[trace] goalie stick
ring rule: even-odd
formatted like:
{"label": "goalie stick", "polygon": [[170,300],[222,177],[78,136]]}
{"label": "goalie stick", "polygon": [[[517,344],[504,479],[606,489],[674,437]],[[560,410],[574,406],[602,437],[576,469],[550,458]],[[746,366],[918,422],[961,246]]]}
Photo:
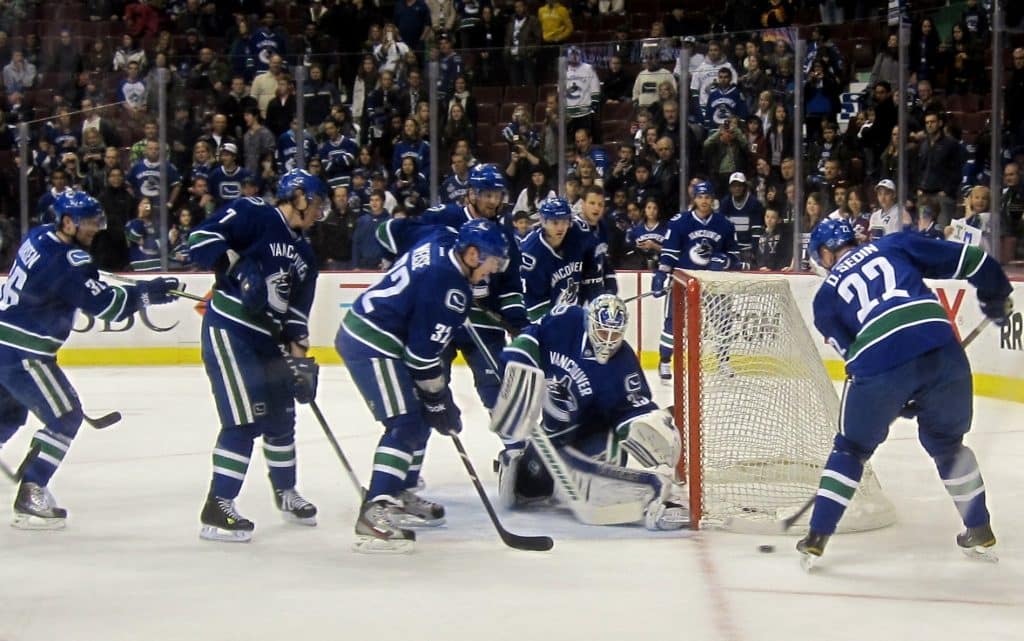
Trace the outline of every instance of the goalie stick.
{"label": "goalie stick", "polygon": [[[815,492],[801,507],[798,511],[791,516],[781,521],[781,531],[785,533],[812,507],[818,494]],[[965,337],[962,339],[961,346],[965,349],[992,323],[991,319],[986,317]]]}

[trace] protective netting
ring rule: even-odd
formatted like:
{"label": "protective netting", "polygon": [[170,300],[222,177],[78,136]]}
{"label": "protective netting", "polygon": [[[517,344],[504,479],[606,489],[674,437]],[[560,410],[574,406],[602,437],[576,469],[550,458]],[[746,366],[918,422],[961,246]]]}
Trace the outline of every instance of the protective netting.
{"label": "protective netting", "polygon": [[[785,280],[703,272],[699,277],[700,291],[699,372],[688,372],[677,385],[695,385],[699,376],[699,420],[687,429],[699,429],[700,453],[699,469],[688,459],[691,474],[700,470],[702,527],[718,527],[736,531],[777,531],[782,520],[795,514],[815,492],[838,425],[839,399]],[[871,466],[867,466],[858,492],[840,523],[840,531],[859,531],[887,526],[896,521],[895,509],[883,492]],[[689,349],[688,332],[684,321],[684,331],[675,340],[682,341],[682,351]],[[795,525],[793,532],[804,531],[810,510]]]}

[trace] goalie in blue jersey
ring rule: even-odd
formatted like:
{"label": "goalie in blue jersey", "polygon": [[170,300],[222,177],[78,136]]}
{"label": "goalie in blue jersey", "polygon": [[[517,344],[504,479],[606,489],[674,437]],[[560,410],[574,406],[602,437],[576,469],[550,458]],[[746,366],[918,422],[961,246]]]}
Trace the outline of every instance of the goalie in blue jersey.
{"label": "goalie in blue jersey", "polygon": [[1011,284],[996,261],[974,246],[926,238],[912,233],[892,234],[858,247],[854,230],[846,220],[825,220],[812,232],[808,252],[829,272],[813,301],[814,325],[845,360],[848,379],[841,403],[840,425],[815,498],[809,533],[796,545],[808,570],[818,560],[858,487],[865,463],[886,439],[891,422],[898,416],[917,419],[919,441],[931,458],[966,528],[955,540],[967,555],[995,561],[992,549],[996,542],[986,504],[985,486],[974,454],[962,441],[971,426],[973,394],[970,365],[943,307],[922,278],[965,279],[975,286],[983,314],[999,325],[1005,325],[1012,311]]}
{"label": "goalie in blue jersey", "polygon": [[452,399],[444,356],[456,332],[468,318],[476,285],[507,266],[510,245],[497,223],[476,218],[462,224],[457,233],[440,230],[399,257],[381,281],[361,294],[344,318],[336,339],[336,347],[373,416],[386,427],[374,454],[372,477],[355,527],[357,552],[411,552],[416,534],[404,527],[441,525],[444,521],[444,507],[414,494],[431,428],[445,435],[461,431],[461,412]]}
{"label": "goalie in blue jersey", "polygon": [[57,196],[54,205],[57,222],[33,228],[24,240],[0,292],[0,447],[25,423],[30,409],[44,426],[34,435],[14,504],[14,527],[26,529],[56,529],[64,527],[67,510],[58,506],[47,485],[65,457],[84,418],[79,396],[57,363],[56,356],[71,331],[77,309],[102,321],[122,322],[149,305],[170,303],[176,298],[170,291],[180,289],[176,278],[157,278],[132,285],[109,285],[103,282],[87,250],[96,234],[106,227],[106,219],[99,202],[84,192],[67,191]]}
{"label": "goalie in blue jersey", "polygon": [[201,340],[202,358],[213,392],[221,426],[212,456],[213,473],[207,497],[201,513],[201,537],[208,540],[245,542],[250,540],[255,524],[238,513],[235,502],[247,473],[255,439],[261,437],[275,503],[286,520],[304,525],[316,525],[317,508],[296,491],[295,402],[308,403],[315,398],[318,374],[316,361],[306,355],[309,345],[307,324],[315,293],[317,262],[304,233],[322,216],[328,204],[326,186],[319,178],[295,168],[282,176],[277,186],[277,206],[253,197],[235,199],[198,226],[189,236],[189,252],[195,264],[214,271],[216,280],[203,322]]}
{"label": "goalie in blue jersey", "polygon": [[[498,403],[493,411],[491,427],[508,445],[497,461],[499,496],[504,507],[513,508],[541,500],[553,499],[569,507],[577,518],[587,524],[615,524],[641,521],[652,530],[680,529],[689,523],[688,513],[673,481],[673,472],[681,453],[680,436],[668,413],[659,409],[654,402],[636,354],[624,338],[628,317],[623,301],[613,294],[602,294],[586,306],[558,305],[541,322],[531,325],[504,350],[505,371]],[[626,468],[627,454],[645,469]]]}

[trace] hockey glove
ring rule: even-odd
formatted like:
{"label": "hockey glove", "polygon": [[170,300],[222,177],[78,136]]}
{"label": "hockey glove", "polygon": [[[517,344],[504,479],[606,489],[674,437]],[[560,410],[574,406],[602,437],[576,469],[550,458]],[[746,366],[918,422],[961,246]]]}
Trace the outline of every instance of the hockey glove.
{"label": "hockey glove", "polygon": [[919,409],[915,400],[909,400],[899,411],[899,416],[908,419],[913,419],[917,417]]}
{"label": "hockey glove", "polygon": [[139,292],[141,305],[145,307],[152,305],[160,305],[170,303],[177,299],[177,296],[171,293],[171,290],[183,291],[184,287],[180,283],[179,279],[172,277],[160,277],[145,281],[138,282],[136,286]]}
{"label": "hockey glove", "polygon": [[307,404],[315,400],[318,384],[319,366],[313,357],[301,357],[287,356],[286,361],[292,372],[292,395],[298,403]]}
{"label": "hockey glove", "polygon": [[423,409],[423,418],[428,426],[445,435],[458,434],[462,430],[461,417],[461,411],[454,403],[450,389],[446,387],[438,392],[428,392],[422,389],[418,389],[418,395],[421,401]]}
{"label": "hockey glove", "polygon": [[659,269],[655,274],[653,278],[651,290],[654,297],[660,297],[666,295],[666,283],[668,275],[668,272]]}
{"label": "hockey glove", "polygon": [[1003,327],[1009,322],[1009,318],[1013,311],[1013,303],[1011,298],[1005,298],[1004,299],[984,300],[979,301],[981,309],[984,315],[990,319],[998,326]]}
{"label": "hockey glove", "polygon": [[708,268],[713,271],[725,271],[729,269],[732,263],[732,259],[728,254],[722,253],[713,253],[709,260]]}
{"label": "hockey glove", "polygon": [[266,281],[263,275],[259,264],[256,260],[248,258],[242,258],[234,266],[233,275],[239,286],[240,298],[244,309],[251,314],[258,315],[264,312],[268,303],[268,295]]}

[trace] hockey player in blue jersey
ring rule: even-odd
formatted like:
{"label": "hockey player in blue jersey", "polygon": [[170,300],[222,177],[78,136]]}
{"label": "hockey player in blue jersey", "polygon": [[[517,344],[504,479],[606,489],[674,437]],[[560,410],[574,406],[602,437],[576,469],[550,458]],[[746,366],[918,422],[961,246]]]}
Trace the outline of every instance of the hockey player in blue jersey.
{"label": "hockey player in blue jersey", "polygon": [[573,223],[573,215],[568,202],[560,198],[552,198],[542,202],[539,207],[540,227],[529,234],[521,243],[522,261],[521,271],[527,315],[531,322],[537,322],[554,307],[560,304],[571,305],[581,303],[581,288],[585,277],[593,274],[593,263],[587,251],[592,249],[593,239],[589,233]]}
{"label": "hockey player in blue jersey", "polygon": [[[481,218],[496,221],[509,246],[509,258],[506,269],[473,286],[473,307],[470,311],[470,320],[480,336],[495,354],[505,347],[506,328],[516,333],[529,323],[523,301],[523,285],[520,275],[521,256],[512,226],[501,224],[499,214],[507,191],[502,171],[492,164],[480,164],[471,169],[469,179],[470,186],[466,205],[448,204],[430,208],[415,220],[389,221],[378,229],[378,241],[393,255],[401,254],[433,232],[431,227],[442,226],[456,230],[467,221]],[[487,363],[463,328],[455,328],[453,338],[443,359],[450,366],[456,355],[456,351],[461,351],[472,370],[477,391],[482,403],[489,409],[494,405],[499,385],[489,371]]]}
{"label": "hockey player in blue jersey", "polygon": [[574,220],[574,224],[588,235],[588,254],[593,264],[593,271],[582,283],[583,301],[588,301],[603,293],[617,294],[618,290],[617,278],[609,256],[609,222],[605,215],[605,198],[603,188],[591,186],[584,189],[582,195],[583,203],[581,212]]}
{"label": "hockey player in blue jersey", "polygon": [[170,292],[179,288],[175,278],[158,278],[129,285],[109,285],[103,282],[87,251],[98,231],[105,228],[105,216],[98,201],[83,192],[67,192],[60,194],[53,205],[58,222],[33,228],[24,240],[0,292],[0,447],[25,423],[30,409],[44,426],[35,433],[14,506],[14,527],[29,529],[55,529],[64,527],[67,511],[58,506],[47,485],[67,453],[84,417],[78,395],[56,362],[56,354],[69,336],[77,309],[104,321],[120,322],[149,305],[169,303],[176,299]]}
{"label": "hockey player in blue jersey", "polygon": [[[636,353],[624,339],[628,317],[624,302],[613,294],[602,294],[586,306],[560,305],[513,340],[501,355],[506,364],[502,389],[491,425],[508,445],[498,458],[499,498],[505,507],[512,508],[552,497],[571,509],[581,521],[591,524],[629,523],[642,520],[650,530],[678,529],[688,524],[688,513],[682,503],[673,499],[678,489],[673,482],[673,471],[681,451],[679,434],[667,412],[661,411],[653,401]],[[520,412],[538,394],[544,398],[541,424],[535,422],[540,410]],[[626,469],[627,453],[645,470]]]}
{"label": "hockey player in blue jersey", "polygon": [[439,228],[436,235],[401,255],[381,281],[361,294],[343,320],[336,339],[336,347],[371,412],[386,427],[374,455],[372,477],[355,527],[357,552],[410,552],[416,535],[402,526],[437,526],[444,522],[444,507],[414,495],[431,427],[444,435],[461,431],[460,411],[452,399],[444,357],[455,332],[467,319],[473,300],[473,286],[507,266],[509,243],[499,227],[490,220],[473,219],[461,225],[457,234]]}
{"label": "hockey player in blue jersey", "polygon": [[[659,260],[659,265],[652,282],[652,291],[656,297],[668,293],[671,284],[670,277],[674,269],[723,271],[742,268],[734,224],[714,209],[713,189],[708,182],[699,182],[694,186],[693,209],[679,213],[670,220]],[[664,383],[671,379],[670,363],[673,345],[673,330],[672,301],[667,300],[665,310],[665,319],[659,343],[660,360],[659,375]]]}
{"label": "hockey player in blue jersey", "polygon": [[204,365],[213,391],[221,427],[213,453],[213,478],[201,515],[201,537],[208,540],[249,541],[255,524],[238,513],[234,502],[246,476],[255,439],[261,436],[276,505],[286,520],[315,526],[317,509],[296,491],[295,424],[295,401],[306,404],[315,398],[318,367],[306,354],[309,346],[307,323],[314,296],[317,270],[312,248],[303,235],[322,215],[328,201],[324,182],[305,171],[295,169],[283,175],[278,183],[276,208],[258,198],[238,198],[199,225],[189,236],[189,252],[194,263],[215,273],[216,280],[202,325],[201,347]]}
{"label": "hockey player in blue jersey", "polygon": [[858,246],[853,228],[844,220],[825,220],[812,232],[808,253],[830,271],[813,300],[814,325],[846,361],[847,382],[842,399],[839,428],[815,498],[809,533],[796,545],[808,570],[821,555],[858,486],[865,463],[888,435],[889,426],[897,416],[917,417],[919,441],[932,459],[966,529],[955,540],[967,555],[996,560],[991,550],[996,540],[991,528],[982,476],[973,452],[962,441],[971,426],[973,394],[970,365],[942,305],[922,279],[965,279],[975,287],[984,315],[999,325],[1005,325],[1012,311],[1011,286],[997,262],[975,246],[931,239],[912,233],[890,234],[870,244]]}

